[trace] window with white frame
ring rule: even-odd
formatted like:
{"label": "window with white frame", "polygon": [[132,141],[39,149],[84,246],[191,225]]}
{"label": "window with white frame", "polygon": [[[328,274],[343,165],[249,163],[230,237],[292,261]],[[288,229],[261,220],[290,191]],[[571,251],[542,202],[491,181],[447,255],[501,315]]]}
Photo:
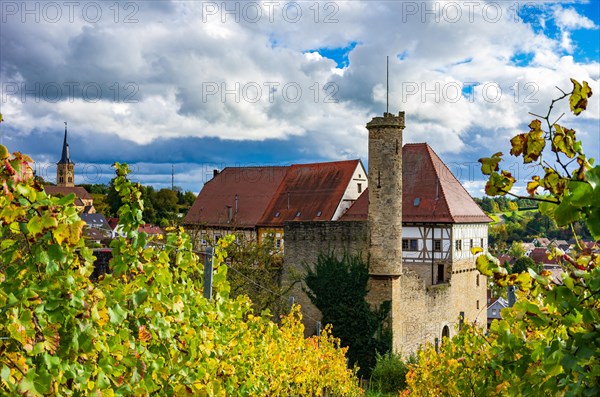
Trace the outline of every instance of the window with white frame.
{"label": "window with white frame", "polygon": [[418,240],[416,239],[403,239],[402,242],[402,249],[405,251],[417,251],[418,249]]}

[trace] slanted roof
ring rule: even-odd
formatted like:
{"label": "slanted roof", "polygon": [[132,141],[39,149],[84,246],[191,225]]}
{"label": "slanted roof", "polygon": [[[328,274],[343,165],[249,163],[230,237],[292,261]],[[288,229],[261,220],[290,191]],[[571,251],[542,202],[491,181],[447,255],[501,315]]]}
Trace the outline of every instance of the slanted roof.
{"label": "slanted roof", "polygon": [[62,149],[61,158],[57,164],[75,164],[70,160],[70,155],[69,146],[67,138],[67,126],[65,121],[65,128],[63,145]]}
{"label": "slanted roof", "polygon": [[361,160],[344,161],[304,164],[295,164],[289,167],[285,177],[278,188],[260,220],[259,225],[263,226],[282,227],[286,221],[328,221],[332,220],[356,169]]}
{"label": "slanted roof", "polygon": [[[183,223],[210,226],[224,226],[229,225],[236,228],[254,228],[260,219],[285,175],[289,167],[269,166],[271,167],[228,167],[224,169],[204,185],[190,209],[184,218]],[[228,205],[231,209],[232,215],[232,221],[228,223]],[[235,198],[237,194],[237,213]]]}
{"label": "slanted roof", "polygon": [[461,223],[487,223],[492,221],[477,204],[462,185],[428,144],[423,143],[407,144],[403,147],[403,222],[438,222]]}
{"label": "slanted roof", "polygon": [[339,220],[341,221],[345,221],[368,220],[368,208],[369,204],[368,193],[368,187],[344,214]]}
{"label": "slanted roof", "polygon": [[106,218],[109,225],[112,231],[113,230],[117,227],[117,226],[119,222],[119,218],[111,217],[107,217],[109,218]]}
{"label": "slanted roof", "polygon": [[138,231],[139,232],[144,232],[149,235],[152,235],[163,234],[163,230],[158,226],[157,226],[150,224],[143,224],[139,226]]}
{"label": "slanted roof", "polygon": [[547,249],[548,248],[543,247],[539,247],[534,249],[530,252],[529,256],[535,263],[550,264],[555,264],[557,263],[555,258],[551,259],[549,259],[548,255],[550,254]]}
{"label": "slanted roof", "polygon": [[[403,222],[430,223],[487,223],[492,221],[477,204],[466,190],[430,146],[424,143],[405,144],[402,151],[403,157],[403,208],[402,212]],[[368,190],[365,191],[340,220],[354,220],[367,219],[368,209]]]}
{"label": "slanted roof", "polygon": [[85,188],[78,186],[69,187],[67,186],[59,186],[45,185],[44,188],[45,192],[49,195],[56,196],[60,195],[61,196],[66,196],[72,193],[74,193],[77,198],[81,200],[93,200],[92,196],[87,191]]}
{"label": "slanted roof", "polygon": [[87,213],[82,213],[84,214],[80,214],[80,218],[86,223],[88,227],[93,228],[102,229],[110,232],[112,230],[109,225],[106,218],[102,214],[98,213],[91,214]]}
{"label": "slanted roof", "polygon": [[489,305],[488,304],[488,308],[492,308],[494,306],[499,309],[506,308],[509,306],[508,301],[502,297],[499,297],[493,302]]}

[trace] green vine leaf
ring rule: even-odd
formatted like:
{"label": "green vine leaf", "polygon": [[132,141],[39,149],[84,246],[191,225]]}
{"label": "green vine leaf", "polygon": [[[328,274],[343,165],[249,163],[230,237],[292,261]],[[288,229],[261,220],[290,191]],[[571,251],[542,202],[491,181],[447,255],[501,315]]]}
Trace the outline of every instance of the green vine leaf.
{"label": "green vine leaf", "polygon": [[577,142],[574,130],[563,127],[557,124],[554,124],[555,133],[552,139],[552,151],[558,153],[560,152],[565,154],[568,158],[574,158],[576,154],[580,153],[581,149],[581,145],[576,146],[576,141]]}
{"label": "green vine leaf", "polygon": [[583,86],[577,81],[571,77],[571,81],[573,84],[573,91],[569,99],[570,107],[571,111],[576,115],[578,115],[587,108],[588,98],[592,96],[592,91],[587,82],[585,81],[583,82]]}
{"label": "green vine leaf", "polygon": [[511,173],[503,169],[501,172],[502,173],[492,172],[489,179],[486,184],[485,189],[486,194],[493,196],[498,195],[502,196],[507,194],[510,191],[516,180]]}
{"label": "green vine leaf", "polygon": [[501,160],[502,152],[497,152],[492,157],[488,158],[481,158],[478,160],[481,164],[481,170],[484,175],[489,175],[493,172],[499,171],[499,164]]}
{"label": "green vine leaf", "polygon": [[510,142],[512,146],[510,153],[515,156],[523,155],[524,163],[530,163],[537,160],[540,156],[545,146],[546,142],[544,137],[544,133],[541,129],[541,121],[535,118],[529,125],[530,131],[527,133],[520,134],[512,138]]}

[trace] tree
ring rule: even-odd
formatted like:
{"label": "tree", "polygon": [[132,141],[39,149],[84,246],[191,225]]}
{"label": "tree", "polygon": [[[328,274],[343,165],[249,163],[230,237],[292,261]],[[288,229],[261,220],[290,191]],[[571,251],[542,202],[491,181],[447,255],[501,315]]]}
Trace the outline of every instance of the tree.
{"label": "tree", "polygon": [[153,202],[153,207],[156,208],[157,214],[157,220],[162,224],[167,224],[171,221],[175,220],[177,216],[177,211],[178,197],[176,192],[170,189],[163,188],[156,192]]}
{"label": "tree", "polygon": [[223,238],[216,251],[211,299],[204,298],[202,262],[193,250],[189,236],[181,230],[173,230],[162,240],[150,241],[148,234],[138,232],[144,208],[141,189],[127,180],[128,166],[115,164],[117,175],[112,184],[122,203],[118,213],[125,236],[112,241],[111,272],[91,281],[94,259],[92,251],[81,237],[84,223],[79,217],[71,195],[61,198],[48,196],[28,172],[30,159],[17,152],[12,155],[0,144],[0,245],[0,394],[35,396],[140,396],[161,395],[194,396],[201,395],[220,396],[241,395],[264,396],[321,395],[326,391],[334,395],[355,396],[361,393],[354,371],[346,369],[344,351],[327,327],[319,337],[305,339],[297,306],[278,326],[266,317],[254,314],[247,297],[230,298],[225,259],[227,245],[233,243],[233,235]]}
{"label": "tree", "polygon": [[518,258],[515,262],[511,267],[510,272],[512,274],[518,274],[527,272],[530,268],[538,273],[542,271],[543,267],[537,264],[529,257],[525,256]]}
{"label": "tree", "polygon": [[228,256],[228,263],[231,269],[229,280],[231,288],[231,294],[233,298],[244,295],[250,297],[255,312],[260,313],[268,309],[275,319],[283,314],[289,304],[281,299],[292,288],[294,282],[286,289],[280,288],[283,266],[283,256],[278,252],[273,250],[273,238],[267,238],[261,243],[240,238],[236,243],[229,246],[227,250]]}
{"label": "tree", "polygon": [[508,251],[508,255],[509,255],[515,259],[519,259],[525,255],[525,250],[521,242],[513,241]]}
{"label": "tree", "polygon": [[[509,274],[492,255],[475,248],[477,269],[483,274],[493,278],[499,286],[517,286],[517,301],[513,307],[502,310],[502,321],[493,321],[487,335],[479,328],[466,324],[450,343],[442,344],[439,354],[430,346],[419,351],[419,363],[412,367],[407,377],[410,389],[405,395],[532,395],[596,396],[600,393],[600,256],[578,243],[569,255],[554,247],[552,254],[563,268],[562,283],[555,282],[548,271],[537,272],[532,269],[518,274]],[[577,116],[586,108],[587,100],[592,94],[586,81],[581,84],[572,78],[573,90],[552,101],[547,114],[532,121],[529,125],[530,131],[516,136],[511,141],[513,155],[523,157],[524,163],[539,162],[543,167],[544,175],[535,175],[526,187],[531,198],[539,202],[539,211],[554,219],[560,227],[569,227],[579,220],[585,222],[593,238],[600,239],[600,166],[596,166],[585,156],[581,142],[576,139],[576,132],[550,119],[555,102],[568,98],[571,111]],[[502,153],[496,153],[490,158],[481,159],[483,173],[489,176],[485,192],[490,195],[513,195],[510,190],[516,180],[508,171],[499,169]],[[542,152],[549,142],[552,155],[542,161]],[[536,195],[538,188],[544,189],[544,194]]]}
{"label": "tree", "polygon": [[384,354],[391,350],[391,333],[383,326],[390,310],[390,302],[384,302],[377,311],[371,309],[365,298],[368,292],[367,287],[369,276],[367,264],[358,256],[352,256],[345,254],[340,260],[334,253],[320,254],[314,268],[307,267],[307,273],[304,280],[308,288],[306,292],[312,303],[321,311],[323,323],[333,325],[335,336],[340,338],[341,344],[349,347],[348,356],[351,365],[357,364],[360,368],[359,375],[368,377],[376,362],[377,353]]}

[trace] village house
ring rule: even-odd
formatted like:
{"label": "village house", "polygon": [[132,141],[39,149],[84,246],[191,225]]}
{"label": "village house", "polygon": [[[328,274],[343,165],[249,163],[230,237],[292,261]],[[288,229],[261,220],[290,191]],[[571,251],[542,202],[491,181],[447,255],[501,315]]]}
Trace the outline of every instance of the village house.
{"label": "village house", "polygon": [[501,297],[498,298],[491,298],[488,306],[487,313],[487,324],[488,328],[494,320],[502,320],[501,311],[503,309],[509,307],[508,301]]}
{"label": "village house", "polygon": [[183,221],[186,228],[199,237],[202,245],[212,244],[227,233],[236,233],[239,237],[261,242],[268,238],[272,238],[275,249],[284,252],[284,223],[290,221],[337,221],[367,187],[367,177],[365,169],[360,160],[345,161],[265,167],[228,167],[219,172],[215,171],[213,179],[206,183]]}

